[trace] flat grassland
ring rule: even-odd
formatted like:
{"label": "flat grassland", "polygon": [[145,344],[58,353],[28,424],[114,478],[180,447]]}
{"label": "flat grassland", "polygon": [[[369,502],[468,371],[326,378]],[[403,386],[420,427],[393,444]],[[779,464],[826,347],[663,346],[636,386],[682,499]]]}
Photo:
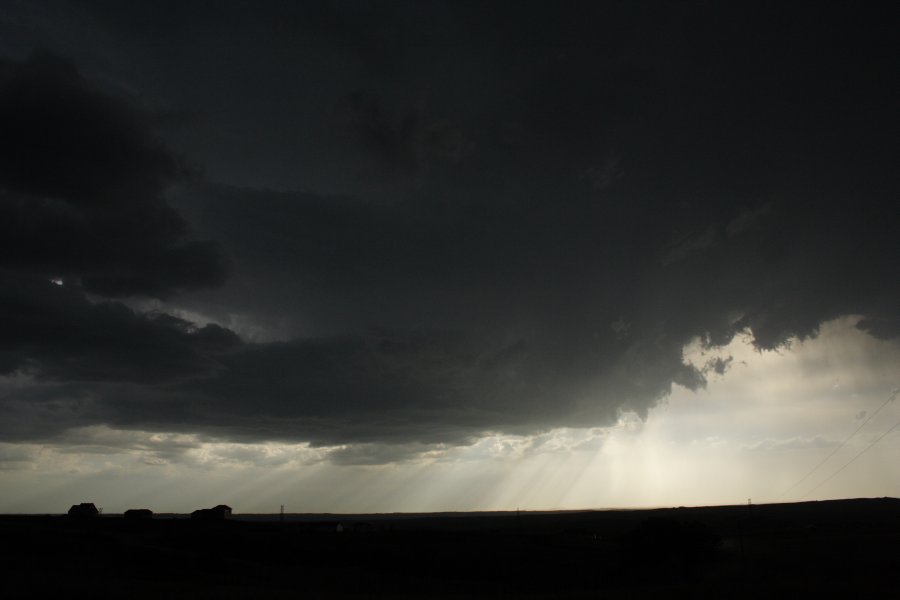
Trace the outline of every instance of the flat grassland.
{"label": "flat grassland", "polygon": [[61,516],[0,516],[0,595],[4,598],[38,597],[89,598],[622,598],[896,597],[900,592],[900,500],[885,498],[745,506],[698,507],[644,510],[430,514],[412,515],[285,515],[237,515],[225,521],[192,521],[183,515],[157,515],[151,520],[126,520],[116,515],[80,519]]}

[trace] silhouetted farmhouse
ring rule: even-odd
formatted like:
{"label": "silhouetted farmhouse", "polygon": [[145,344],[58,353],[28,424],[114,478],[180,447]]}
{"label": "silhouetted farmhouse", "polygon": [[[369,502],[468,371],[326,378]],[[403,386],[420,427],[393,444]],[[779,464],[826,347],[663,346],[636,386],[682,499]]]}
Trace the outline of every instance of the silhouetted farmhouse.
{"label": "silhouetted farmhouse", "polygon": [[223,505],[219,505],[209,509],[200,509],[196,510],[191,513],[191,518],[197,520],[223,520],[231,516],[232,512],[231,506]]}
{"label": "silhouetted farmhouse", "polygon": [[76,505],[72,505],[68,512],[68,516],[72,517],[85,518],[95,517],[99,515],[99,511],[93,503],[83,503]]}
{"label": "silhouetted farmhouse", "polygon": [[130,509],[125,511],[124,518],[130,520],[139,520],[152,519],[153,515],[152,510],[148,509]]}

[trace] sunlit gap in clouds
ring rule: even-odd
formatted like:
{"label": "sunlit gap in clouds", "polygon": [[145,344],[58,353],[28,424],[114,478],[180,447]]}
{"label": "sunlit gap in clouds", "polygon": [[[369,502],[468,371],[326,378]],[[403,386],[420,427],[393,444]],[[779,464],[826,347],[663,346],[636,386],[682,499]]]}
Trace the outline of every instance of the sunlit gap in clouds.
{"label": "sunlit gap in clouds", "polygon": [[[281,504],[290,512],[406,512],[668,506],[772,501],[831,452],[886,399],[897,384],[900,351],[895,344],[873,338],[855,328],[855,319],[845,318],[823,324],[818,336],[773,352],[758,352],[746,337],[713,351],[696,342],[685,347],[684,360],[700,367],[717,358],[731,359],[725,372],[707,372],[707,388],[695,392],[675,385],[670,396],[652,409],[646,422],[627,412],[611,427],[555,429],[529,435],[486,434],[468,446],[424,445],[385,449],[374,444],[315,447],[305,443],[238,443],[192,434],[117,430],[104,425],[73,429],[51,443],[0,443],[0,483],[4,490],[0,512],[59,512],[75,501],[95,501],[111,513],[142,505],[160,512],[185,512],[222,501],[240,512],[277,512]],[[890,402],[816,473],[782,500],[795,502],[821,483],[811,498],[900,495],[900,430],[891,432],[831,481],[823,481],[900,419],[900,402]]]}

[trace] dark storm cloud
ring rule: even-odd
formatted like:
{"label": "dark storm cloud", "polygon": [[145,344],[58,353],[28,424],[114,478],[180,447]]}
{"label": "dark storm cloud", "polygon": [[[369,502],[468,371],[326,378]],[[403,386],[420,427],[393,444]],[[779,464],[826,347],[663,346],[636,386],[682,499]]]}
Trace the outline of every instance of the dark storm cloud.
{"label": "dark storm cloud", "polygon": [[381,178],[415,174],[435,163],[457,163],[470,148],[470,144],[460,131],[447,122],[429,120],[423,106],[411,107],[398,114],[392,114],[375,94],[361,90],[352,93],[337,105],[338,120],[342,121],[362,149],[372,158],[376,172],[363,173],[370,178]]}
{"label": "dark storm cloud", "polygon": [[[3,406],[8,437],[46,435],[71,427],[100,423],[136,429],[199,432],[240,441],[279,440],[310,441],[316,444],[353,443],[468,443],[487,430],[526,433],[552,426],[613,422],[620,402],[596,402],[597,397],[633,398],[637,409],[666,392],[673,378],[691,384],[692,373],[674,353],[670,365],[641,350],[621,359],[616,372],[605,373],[606,379],[586,370],[586,365],[549,367],[543,362],[552,352],[519,348],[483,349],[479,341],[454,340],[435,335],[429,337],[329,339],[228,347],[195,341],[186,336],[166,342],[195,360],[192,380],[154,356],[158,379],[153,387],[132,377],[126,366],[152,368],[132,354],[119,358],[119,372],[91,381],[60,383],[42,380],[60,374],[54,363],[47,359],[47,371],[38,370],[36,384],[5,390]],[[92,355],[70,365],[73,372],[87,375]]]}
{"label": "dark storm cloud", "polygon": [[235,333],[213,324],[200,327],[164,313],[138,313],[118,302],[90,302],[80,289],[57,285],[43,278],[0,271],[0,376],[0,436],[5,440],[50,440],[73,428],[102,424],[132,425],[135,419],[151,427],[169,429],[181,422],[205,421],[192,413],[194,406],[179,399],[177,389],[194,379],[212,377],[222,366],[222,358],[242,345]]}
{"label": "dark storm cloud", "polygon": [[24,61],[0,61],[0,331],[0,374],[10,377],[3,395],[4,439],[42,438],[74,426],[107,422],[110,412],[94,408],[95,399],[115,386],[118,405],[128,405],[122,394],[140,398],[140,393],[122,386],[165,385],[207,375],[217,369],[217,357],[240,343],[236,335],[216,325],[200,327],[163,313],[138,313],[120,303],[89,300],[85,293],[110,297],[135,295],[170,296],[173,292],[221,284],[224,274],[222,258],[213,243],[188,240],[188,224],[163,199],[164,190],[187,175],[184,165],[150,132],[156,115],[96,89],[71,63],[40,51]]}
{"label": "dark storm cloud", "polygon": [[223,263],[212,243],[186,240],[188,225],[161,197],[165,188],[187,175],[184,165],[151,134],[152,115],[93,88],[69,62],[44,53],[36,53],[24,62],[4,61],[0,64],[0,234],[0,266],[70,280],[90,292],[106,296],[150,295],[162,297],[180,289],[191,289],[220,284],[224,277]]}
{"label": "dark storm cloud", "polygon": [[177,381],[184,378],[202,376],[216,367],[216,357],[240,344],[236,335],[216,325],[201,327],[163,313],[137,313],[117,302],[90,303],[79,290],[66,288],[43,279],[0,272],[0,327],[3,331],[0,347],[0,374],[11,374],[17,372],[34,373],[39,379],[67,382],[99,382],[122,381],[147,384]]}
{"label": "dark storm cloud", "polygon": [[[125,265],[110,265],[69,215],[118,215],[81,199],[76,175],[21,184],[10,177],[8,198],[47,197],[43,204],[10,203],[21,222],[56,228],[73,251],[25,252],[28,262],[4,262],[44,277],[4,296],[11,332],[3,360],[5,372],[27,371],[35,384],[8,387],[2,407],[21,438],[95,422],[136,429],[196,432],[238,440],[287,440],[367,444],[335,454],[336,461],[359,463],[401,458],[422,444],[467,443],[487,432],[531,433],[558,426],[583,427],[613,423],[624,409],[643,415],[676,384],[699,389],[709,373],[727,377],[730,359],[714,359],[700,369],[684,364],[683,346],[696,338],[717,347],[746,332],[760,351],[778,348],[794,337],[813,337],[822,322],[847,314],[861,315],[860,328],[879,338],[896,339],[898,316],[895,153],[897,115],[889,88],[888,19],[858,21],[836,14],[780,11],[777,18],[751,5],[721,12],[685,3],[649,11],[639,8],[505,11],[495,7],[441,6],[412,34],[410,10],[393,4],[378,13],[384,28],[355,37],[359,14],[342,8],[334,19],[305,21],[296,38],[320,43],[279,45],[275,60],[248,43],[245,59],[266,74],[258,89],[292,102],[253,101],[254,88],[233,98],[254,131],[240,142],[265,154],[284,142],[286,129],[299,150],[275,158],[309,156],[294,169],[309,174],[325,155],[340,179],[357,176],[361,159],[387,179],[416,176],[416,185],[343,194],[282,192],[199,181],[178,189],[177,214],[158,197],[181,167],[140,132],[118,184],[100,188],[95,202],[114,202],[118,188],[139,190],[120,209],[148,224],[147,233],[116,220],[123,232],[111,245]],[[86,301],[79,291],[49,284],[48,277],[78,276],[89,291],[106,290],[90,277],[114,277],[107,292],[176,290],[211,281],[209,248],[185,244],[182,214],[203,238],[218,240],[234,261],[234,276],[222,288],[180,295],[170,304],[230,324],[233,317],[281,324],[263,336],[279,342],[251,343],[220,327],[194,328],[184,320]],[[352,68],[325,77],[333,49],[352,38]],[[195,96],[239,83],[211,68]],[[306,72],[324,97],[314,102],[296,92]],[[238,20],[221,30],[217,15],[205,36],[241,28]],[[317,118],[336,125],[333,133],[302,125]],[[265,17],[247,16],[250,41]],[[309,68],[312,46],[330,59]],[[38,243],[20,236],[17,248]],[[97,324],[74,331],[73,322]]]}

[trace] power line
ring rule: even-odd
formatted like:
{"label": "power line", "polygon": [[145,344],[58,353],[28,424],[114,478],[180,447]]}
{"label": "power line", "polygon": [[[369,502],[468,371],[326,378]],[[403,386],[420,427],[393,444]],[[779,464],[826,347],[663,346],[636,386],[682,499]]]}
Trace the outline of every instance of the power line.
{"label": "power line", "polygon": [[888,404],[896,398],[900,390],[895,388],[887,400],[872,413],[840,444],[822,460],[818,463],[808,472],[804,476],[783,492],[775,499],[776,502],[782,498],[797,487],[807,479],[829,460],[839,451],[870,421]]}
{"label": "power line", "polygon": [[879,441],[898,427],[900,427],[900,420],[889,429],[883,433],[866,447],[831,475],[807,492],[803,497],[804,498],[832,479],[875,445]]}

